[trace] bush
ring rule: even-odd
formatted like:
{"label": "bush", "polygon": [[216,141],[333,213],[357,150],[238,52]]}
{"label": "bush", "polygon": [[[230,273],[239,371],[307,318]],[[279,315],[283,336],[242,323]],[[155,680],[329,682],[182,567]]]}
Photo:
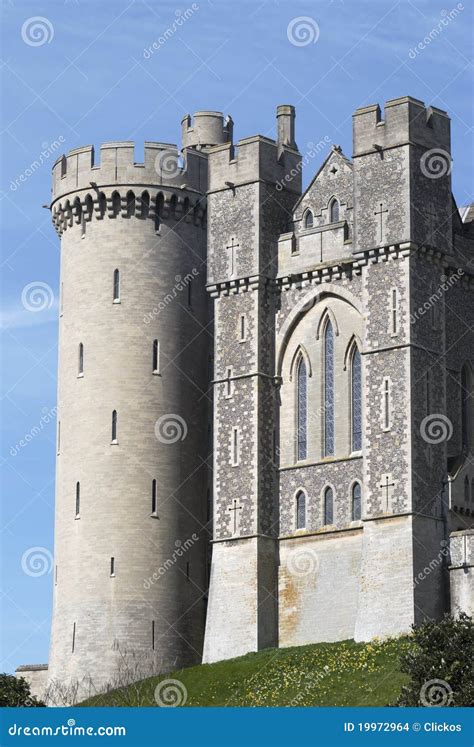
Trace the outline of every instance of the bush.
{"label": "bush", "polygon": [[46,705],[32,695],[30,690],[30,686],[24,678],[19,678],[2,672],[0,675],[0,707],[40,707]]}
{"label": "bush", "polygon": [[412,643],[407,653],[400,657],[400,670],[409,675],[411,680],[402,690],[396,705],[401,706],[474,706],[474,683],[472,669],[472,664],[474,657],[474,631],[472,618],[462,613],[458,619],[446,614],[439,622],[427,622],[417,628],[413,628]]}

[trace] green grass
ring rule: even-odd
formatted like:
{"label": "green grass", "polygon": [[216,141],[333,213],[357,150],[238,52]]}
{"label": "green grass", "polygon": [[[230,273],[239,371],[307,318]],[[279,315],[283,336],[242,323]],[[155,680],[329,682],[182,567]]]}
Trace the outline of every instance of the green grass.
{"label": "green grass", "polygon": [[155,689],[160,682],[172,678],[181,682],[187,693],[186,706],[383,706],[393,704],[408,678],[399,671],[398,660],[409,644],[407,637],[380,642],[362,643],[347,641],[281,649],[269,649],[230,660],[178,670],[166,675],[149,678],[128,687],[91,698],[81,704],[85,706],[156,706]]}

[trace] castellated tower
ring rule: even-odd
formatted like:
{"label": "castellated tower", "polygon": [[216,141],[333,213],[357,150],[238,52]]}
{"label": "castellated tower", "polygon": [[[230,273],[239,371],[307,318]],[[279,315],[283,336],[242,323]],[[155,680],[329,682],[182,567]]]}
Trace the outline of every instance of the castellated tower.
{"label": "castellated tower", "polygon": [[145,663],[146,671],[164,671],[201,660],[205,614],[207,533],[206,529],[209,482],[210,430],[209,359],[211,335],[209,305],[206,291],[206,232],[207,146],[227,142],[232,128],[218,112],[199,112],[194,119],[184,118],[182,160],[175,145],[146,142],[144,164],[134,162],[134,145],[128,141],[102,144],[98,164],[91,146],[75,149],[55,163],[53,171],[52,219],[61,240],[61,277],[54,606],[48,680],[91,680],[95,688],[112,681],[123,658],[131,655]]}

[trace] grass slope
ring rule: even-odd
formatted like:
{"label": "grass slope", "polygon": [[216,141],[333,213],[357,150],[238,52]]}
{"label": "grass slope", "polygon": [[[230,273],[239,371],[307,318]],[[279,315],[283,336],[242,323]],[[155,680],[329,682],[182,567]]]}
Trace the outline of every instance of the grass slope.
{"label": "grass slope", "polygon": [[82,706],[156,706],[155,689],[160,682],[171,678],[180,681],[187,691],[186,706],[386,706],[395,701],[407,677],[399,671],[398,662],[399,656],[409,646],[407,637],[382,642],[360,643],[349,641],[311,645],[284,649],[269,649],[230,660],[178,670],[172,673],[143,680],[128,687],[97,696],[83,702]]}

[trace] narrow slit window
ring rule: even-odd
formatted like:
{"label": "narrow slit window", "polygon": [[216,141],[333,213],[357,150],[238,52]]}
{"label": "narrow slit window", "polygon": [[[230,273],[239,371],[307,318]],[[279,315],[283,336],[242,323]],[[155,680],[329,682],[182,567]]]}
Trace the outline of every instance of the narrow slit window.
{"label": "narrow slit window", "polygon": [[188,306],[191,306],[192,304],[192,281],[190,280],[187,285],[187,302]]}
{"label": "narrow slit window", "polygon": [[151,632],[151,636],[152,650],[156,649],[155,648],[155,622],[156,621],[152,620]]}
{"label": "narrow slit window", "polygon": [[390,401],[390,382],[388,379],[384,379],[383,386],[383,421],[384,429],[389,431],[390,427],[390,418],[391,414]]}
{"label": "narrow slit window", "polygon": [[118,269],[115,268],[113,276],[113,299],[114,303],[120,302],[120,273]]}
{"label": "narrow slit window", "polygon": [[226,398],[231,398],[233,393],[232,371],[232,367],[231,369],[230,367],[226,369],[226,380],[225,389],[226,395],[225,393]]}
{"label": "narrow slit window", "polygon": [[333,199],[333,200],[330,207],[330,221],[331,223],[335,223],[339,221],[339,203],[337,199]]}
{"label": "narrow slit window", "polygon": [[73,625],[72,638],[72,652],[73,654],[75,650],[75,646],[76,628],[76,624],[74,621]]}
{"label": "narrow slit window", "polygon": [[156,338],[153,342],[152,363],[152,367],[154,375],[159,373],[159,343],[157,339]]}
{"label": "narrow slit window", "polygon": [[298,460],[303,460],[307,458],[307,371],[306,364],[303,357],[301,357],[298,365],[297,374],[297,456]]}
{"label": "narrow slit window", "polygon": [[79,376],[83,376],[84,370],[84,348],[83,343],[79,343],[78,356],[78,374]]}
{"label": "narrow slit window", "polygon": [[157,509],[157,484],[156,479],[152,479],[152,499],[151,503],[152,509],[152,515],[156,515]]}
{"label": "narrow slit window", "polygon": [[391,291],[391,335],[395,337],[398,333],[398,291],[395,287]]}
{"label": "narrow slit window", "polygon": [[361,374],[361,354],[356,346],[353,352],[351,370],[351,415],[352,421],[351,425],[352,433],[352,451],[360,451],[362,448],[362,397]]}
{"label": "narrow slit window", "polygon": [[236,426],[232,430],[231,444],[232,458],[232,466],[239,466],[239,458],[240,436],[239,430]]}
{"label": "narrow slit window", "polygon": [[76,484],[75,506],[75,513],[76,517],[78,517],[80,513],[80,484],[79,480]]}
{"label": "narrow slit window", "polygon": [[240,317],[240,341],[242,342],[246,341],[246,317],[243,313]]}
{"label": "narrow slit window", "polygon": [[189,561],[187,561],[186,566],[186,576],[189,581],[190,575],[190,565]]}
{"label": "narrow slit window", "polygon": [[110,559],[110,577],[115,576],[115,559],[116,558],[112,557]]}
{"label": "narrow slit window", "polygon": [[58,581],[58,567],[56,564],[55,569],[55,585],[57,585]]}
{"label": "narrow slit window", "polygon": [[330,321],[328,321],[325,332],[324,345],[324,442],[324,456],[333,456],[335,447],[335,416],[334,379],[334,336],[333,327]]}
{"label": "narrow slit window", "polygon": [[118,418],[117,411],[113,409],[112,416],[112,427],[111,429],[112,443],[117,443],[117,432]]}

